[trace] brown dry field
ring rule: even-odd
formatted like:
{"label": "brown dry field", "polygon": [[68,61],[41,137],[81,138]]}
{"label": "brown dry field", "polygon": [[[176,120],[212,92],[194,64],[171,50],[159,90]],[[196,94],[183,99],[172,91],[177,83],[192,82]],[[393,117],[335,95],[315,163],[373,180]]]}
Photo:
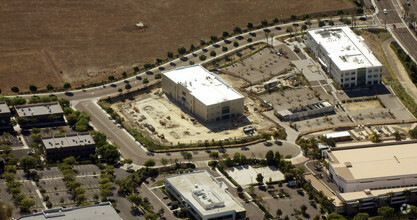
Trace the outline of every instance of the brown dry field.
{"label": "brown dry field", "polygon": [[[199,44],[200,39],[207,39],[212,35],[219,35],[225,30],[231,32],[234,25],[245,27],[248,21],[257,25],[264,17],[270,21],[275,17],[288,18],[291,14],[302,15],[300,14],[353,8],[349,0],[295,0],[290,3],[285,0],[197,0],[119,0],[107,1],[97,0],[81,1],[55,0],[51,1],[39,0],[0,0],[0,72],[1,76],[0,87],[4,93],[10,93],[10,86],[17,85],[21,90],[28,90],[28,86],[31,82],[43,90],[48,83],[61,87],[65,81],[71,82],[73,86],[99,81],[111,74],[120,75],[123,70],[131,70],[133,66],[153,61],[157,57],[165,57],[168,51],[176,52],[177,48],[183,46],[189,49],[190,43]],[[136,30],[135,25],[139,20],[148,26],[145,30]]]}

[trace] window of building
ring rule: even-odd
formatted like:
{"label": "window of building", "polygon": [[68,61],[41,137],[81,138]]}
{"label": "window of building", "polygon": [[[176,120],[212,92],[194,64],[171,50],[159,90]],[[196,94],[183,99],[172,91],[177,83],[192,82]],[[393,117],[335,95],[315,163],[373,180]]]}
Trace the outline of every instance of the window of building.
{"label": "window of building", "polygon": [[186,96],[186,93],[184,91],[182,92],[183,96]]}
{"label": "window of building", "polygon": [[372,75],[368,75],[368,78],[372,78]]}
{"label": "window of building", "polygon": [[351,80],[355,80],[355,77],[352,77]]}
{"label": "window of building", "polygon": [[373,73],[371,72],[374,70],[370,69],[368,71],[369,73]]}

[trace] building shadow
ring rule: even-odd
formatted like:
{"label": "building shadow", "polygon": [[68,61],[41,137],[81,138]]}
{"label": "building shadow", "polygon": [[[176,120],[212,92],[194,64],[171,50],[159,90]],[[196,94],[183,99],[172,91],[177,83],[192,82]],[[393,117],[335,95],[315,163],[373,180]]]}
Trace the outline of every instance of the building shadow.
{"label": "building shadow", "polygon": [[367,96],[373,96],[390,94],[391,92],[387,89],[385,85],[381,84],[382,85],[377,85],[362,87],[358,87],[350,89],[343,89],[343,90],[348,97],[351,98],[355,98]]}

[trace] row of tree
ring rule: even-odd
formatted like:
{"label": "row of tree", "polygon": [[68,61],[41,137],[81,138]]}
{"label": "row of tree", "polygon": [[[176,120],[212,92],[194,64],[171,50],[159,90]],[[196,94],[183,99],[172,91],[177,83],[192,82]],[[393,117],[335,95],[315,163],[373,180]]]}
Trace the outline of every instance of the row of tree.
{"label": "row of tree", "polygon": [[[38,91],[38,87],[36,85],[32,84],[30,84],[29,87],[29,91],[33,93],[36,93]],[[16,86],[12,86],[10,89],[11,91],[15,93],[19,93],[20,92],[20,88]],[[67,90],[71,88],[71,84],[69,82],[65,82],[62,87],[63,89]],[[48,91],[52,91],[56,88],[53,85],[49,84],[46,86],[46,90]],[[1,94],[1,89],[0,92]]]}

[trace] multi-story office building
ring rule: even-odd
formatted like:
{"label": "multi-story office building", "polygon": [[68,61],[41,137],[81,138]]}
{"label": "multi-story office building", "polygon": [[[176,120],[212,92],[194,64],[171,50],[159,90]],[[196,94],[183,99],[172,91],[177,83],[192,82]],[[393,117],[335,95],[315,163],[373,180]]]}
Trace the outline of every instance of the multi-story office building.
{"label": "multi-story office building", "polygon": [[96,147],[93,139],[89,133],[80,133],[82,134],[66,135],[42,138],[42,148],[44,155],[47,160],[61,160],[67,157],[73,156],[77,158],[77,157],[87,159],[89,158],[91,154],[95,154]]}
{"label": "multi-story office building", "polygon": [[172,176],[165,178],[165,188],[167,192],[173,196],[184,205],[187,209],[197,220],[220,219],[244,219],[246,216],[246,210],[229,192],[225,183],[219,182],[205,170]]}
{"label": "multi-story office building", "polygon": [[199,65],[192,65],[194,66],[181,67],[173,70],[167,71],[162,74],[162,89],[169,97],[185,107],[192,113],[204,121],[210,122],[227,118],[236,117],[243,115],[244,103],[244,96],[239,93],[230,85],[218,76]]}
{"label": "multi-story office building", "polygon": [[364,42],[364,40],[361,36],[357,36],[348,26],[344,25],[345,26],[319,27],[321,28],[308,29],[306,37],[306,44],[322,66],[324,70],[332,76],[333,80],[343,88],[351,88],[357,86],[381,84],[382,74],[382,65],[373,54]]}

